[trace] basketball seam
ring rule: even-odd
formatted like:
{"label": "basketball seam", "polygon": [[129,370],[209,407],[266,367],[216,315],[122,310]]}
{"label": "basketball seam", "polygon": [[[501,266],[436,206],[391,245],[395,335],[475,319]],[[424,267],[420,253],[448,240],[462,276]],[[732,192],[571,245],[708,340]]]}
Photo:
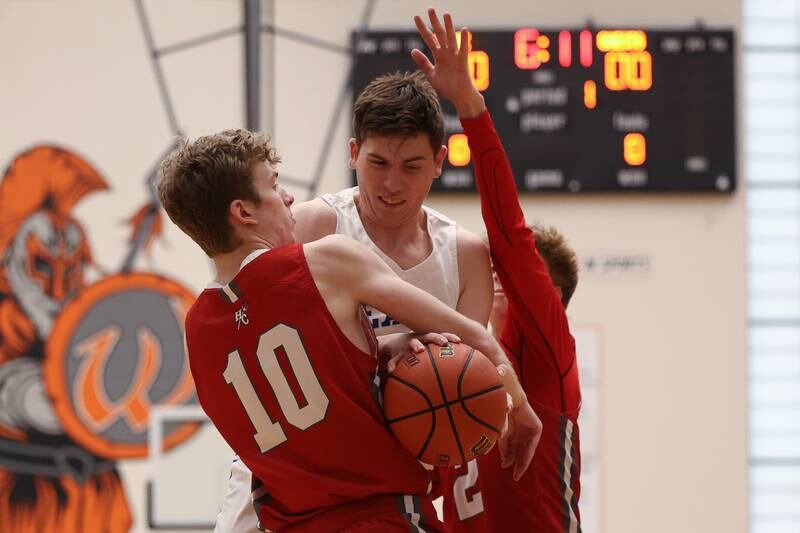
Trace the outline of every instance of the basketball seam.
{"label": "basketball seam", "polygon": [[[463,401],[467,401],[505,387],[501,383],[493,386],[474,393],[472,393],[457,400],[448,401],[442,404],[434,405],[429,401],[428,402],[431,407],[417,411],[395,418],[385,420],[387,424],[392,424],[430,412],[434,412],[439,409],[443,408],[447,405],[452,405],[457,404]],[[399,382],[406,385],[409,384],[398,378],[394,378]]]}
{"label": "basketball seam", "polygon": [[430,345],[426,345],[426,350],[429,356],[430,360],[442,397],[442,399],[445,403],[445,408],[447,412],[459,452],[461,456],[462,464],[466,463],[466,459],[461,442],[450,406],[447,403],[447,397],[436,364],[436,362],[431,352]]}
{"label": "basketball seam", "polygon": [[[427,394],[421,389],[415,385],[402,379],[392,375],[389,375],[387,379],[393,379],[400,383],[405,385],[413,390],[417,391],[425,400],[429,407],[428,411],[432,412],[432,421],[431,428],[425,441],[421,449],[415,458],[419,459],[427,448],[435,432],[436,422],[435,410],[432,408],[433,404]],[[391,426],[390,422],[386,419],[386,423]],[[385,411],[384,413],[384,419],[385,417]]]}
{"label": "basketball seam", "polygon": [[501,430],[487,423],[476,416],[469,410],[466,404],[466,400],[470,398],[464,398],[461,393],[463,380],[471,360],[475,353],[475,349],[473,348],[468,355],[458,379],[457,387],[458,395],[458,401],[460,402],[462,407],[468,416],[480,424],[494,431],[499,435]]}

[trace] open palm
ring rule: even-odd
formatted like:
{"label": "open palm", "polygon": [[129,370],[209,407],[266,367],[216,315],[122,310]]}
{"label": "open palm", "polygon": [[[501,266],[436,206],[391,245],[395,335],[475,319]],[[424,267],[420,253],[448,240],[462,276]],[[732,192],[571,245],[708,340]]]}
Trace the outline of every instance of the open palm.
{"label": "open palm", "polygon": [[469,70],[468,60],[469,52],[469,41],[466,37],[466,31],[461,35],[465,35],[459,46],[453,24],[452,18],[449,13],[445,13],[443,26],[435,10],[431,8],[428,11],[431,27],[427,26],[420,16],[415,16],[414,20],[420,35],[431,51],[434,60],[433,64],[424,53],[416,49],[411,52],[412,58],[431,83],[441,97],[446,98],[456,103],[470,97],[476,90],[473,85]]}

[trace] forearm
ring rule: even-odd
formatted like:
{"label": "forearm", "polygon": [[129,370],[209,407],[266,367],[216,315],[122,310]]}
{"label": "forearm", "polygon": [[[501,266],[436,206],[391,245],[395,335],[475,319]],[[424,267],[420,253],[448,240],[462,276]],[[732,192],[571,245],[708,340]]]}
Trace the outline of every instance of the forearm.
{"label": "forearm", "polygon": [[514,401],[514,405],[518,405],[525,400],[525,394],[518,381],[511,363],[505,353],[491,334],[481,324],[458,313],[431,295],[401,280],[395,276],[380,276],[366,292],[364,298],[366,303],[381,309],[413,330],[421,332],[436,331],[444,331],[458,335],[462,341],[484,354],[496,366],[505,365],[507,369],[502,377],[503,382]]}
{"label": "forearm", "polygon": [[470,146],[482,213],[492,248],[499,247],[513,248],[528,232],[524,215],[521,208],[516,184],[510,164],[500,139],[495,129],[490,115],[487,111],[474,118],[460,118]]}

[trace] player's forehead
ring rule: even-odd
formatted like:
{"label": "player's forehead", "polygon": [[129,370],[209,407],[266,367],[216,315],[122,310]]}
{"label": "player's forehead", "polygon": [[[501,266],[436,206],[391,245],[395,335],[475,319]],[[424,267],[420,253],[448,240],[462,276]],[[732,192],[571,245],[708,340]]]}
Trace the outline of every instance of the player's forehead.
{"label": "player's forehead", "polygon": [[256,183],[265,183],[270,185],[276,181],[278,176],[277,171],[268,160],[263,161],[256,161],[252,166],[252,174],[253,178]]}
{"label": "player's forehead", "polygon": [[391,134],[373,133],[368,133],[362,142],[361,148],[367,156],[378,157],[384,159],[397,159],[405,161],[412,159],[421,160],[433,160],[434,153],[428,135],[423,132],[419,131],[412,135],[395,133]]}

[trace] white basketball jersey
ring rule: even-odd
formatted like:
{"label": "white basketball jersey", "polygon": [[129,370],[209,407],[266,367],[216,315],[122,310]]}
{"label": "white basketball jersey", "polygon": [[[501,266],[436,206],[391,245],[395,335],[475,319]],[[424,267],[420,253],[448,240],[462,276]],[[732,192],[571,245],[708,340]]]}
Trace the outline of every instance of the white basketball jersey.
{"label": "white basketball jersey", "polygon": [[[436,297],[451,308],[457,308],[459,293],[459,281],[457,251],[457,226],[455,222],[444,215],[423,205],[426,216],[428,232],[433,246],[430,255],[420,263],[408,269],[404,270],[375,244],[366,232],[354,201],[354,196],[358,189],[354,187],[340,192],[322,196],[323,200],[334,209],[337,215],[336,233],[348,236],[365,245],[378,255],[400,278]],[[367,307],[367,313],[372,322],[372,327],[377,335],[405,331],[409,329],[380,311]]]}
{"label": "white basketball jersey", "polygon": [[[428,230],[433,246],[431,254],[420,263],[406,270],[401,269],[399,265],[379,249],[369,237],[363,225],[353,199],[358,189],[354,187],[337,193],[324,195],[322,199],[335,210],[337,217],[336,233],[346,235],[364,244],[377,254],[399,277],[436,297],[453,309],[457,307],[459,292],[459,281],[457,252],[456,223],[439,212],[424,206]],[[231,474],[224,502],[217,517],[214,533],[258,533],[256,516],[251,497],[251,473],[244,463],[237,458],[232,465]],[[405,331],[409,329],[377,310],[368,308],[367,312],[377,335]]]}

